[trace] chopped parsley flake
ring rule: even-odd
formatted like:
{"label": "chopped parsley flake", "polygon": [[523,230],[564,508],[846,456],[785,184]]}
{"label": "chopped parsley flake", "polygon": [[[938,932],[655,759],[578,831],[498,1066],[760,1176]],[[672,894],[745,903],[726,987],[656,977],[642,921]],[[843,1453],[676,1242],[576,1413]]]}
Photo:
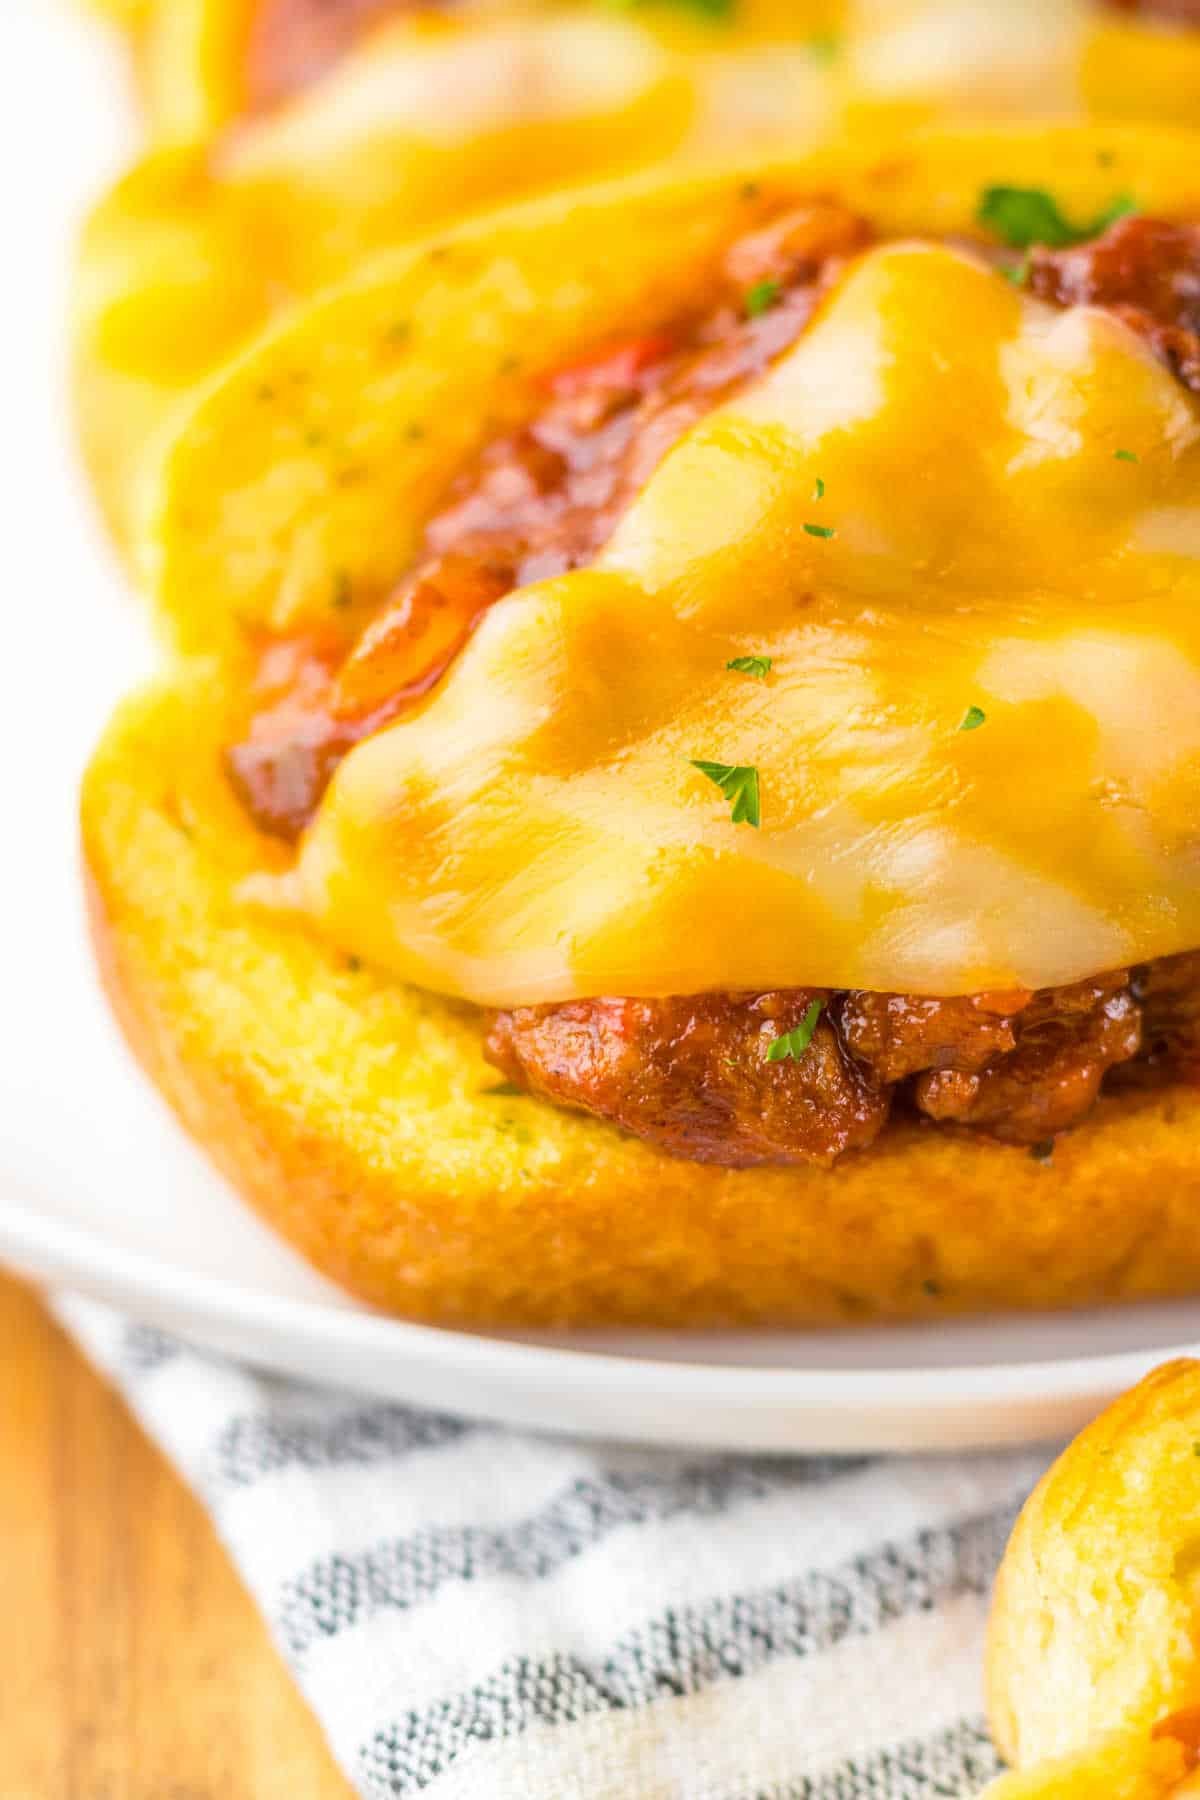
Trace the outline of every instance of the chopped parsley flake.
{"label": "chopped parsley flake", "polygon": [[986,722],[986,714],[978,705],[969,706],[958,728],[959,732],[965,732],[975,730]]}
{"label": "chopped parsley flake", "polygon": [[1135,200],[1128,194],[1119,195],[1094,219],[1074,224],[1065,217],[1052,195],[1043,189],[994,185],[983,190],[976,212],[976,221],[1015,248],[1026,249],[1035,244],[1051,248],[1063,248],[1097,236],[1116,220],[1136,209]]}
{"label": "chopped parsley flake", "polygon": [[804,532],[811,536],[821,539],[832,539],[835,535],[834,528],[820,525],[806,521],[803,525]]}
{"label": "chopped parsley flake", "polygon": [[813,498],[819,501],[824,497],[825,489],[825,485],[822,478],[818,477],[815,480]]}
{"label": "chopped parsley flake", "polygon": [[746,313],[749,318],[759,317],[773,308],[779,301],[782,292],[780,282],[770,279],[763,279],[751,286],[745,294],[744,303]]}
{"label": "chopped parsley flake", "polygon": [[[660,4],[670,4],[680,11],[688,12],[699,17],[718,21],[733,18],[738,0],[660,0]],[[626,11],[639,10],[648,0],[607,0],[615,10]]]}
{"label": "chopped parsley flake", "polygon": [[766,1054],[767,1061],[800,1060],[810,1046],[824,1002],[818,998],[810,1003],[799,1025],[789,1032],[774,1039],[768,1047]]}
{"label": "chopped parsley flake", "polygon": [[756,828],[760,825],[759,771],[753,766],[731,765],[701,760],[693,760],[692,765],[717,786],[731,803],[731,822],[736,823],[745,822]]}
{"label": "chopped parsley flake", "polygon": [[806,47],[811,56],[821,63],[828,64],[837,59],[841,49],[841,39],[831,32],[813,34],[806,41]]}
{"label": "chopped parsley flake", "polygon": [[1138,204],[1133,194],[1123,193],[1115,198],[1093,222],[1089,235],[1097,235],[1121,218],[1138,211]]}
{"label": "chopped parsley flake", "polygon": [[731,659],[726,665],[726,670],[739,672],[760,681],[764,679],[771,669],[773,659],[769,656],[749,655]]}
{"label": "chopped parsley flake", "polygon": [[1117,449],[1114,454],[1115,460],[1137,464],[1139,459],[1135,452],[1125,449]]}

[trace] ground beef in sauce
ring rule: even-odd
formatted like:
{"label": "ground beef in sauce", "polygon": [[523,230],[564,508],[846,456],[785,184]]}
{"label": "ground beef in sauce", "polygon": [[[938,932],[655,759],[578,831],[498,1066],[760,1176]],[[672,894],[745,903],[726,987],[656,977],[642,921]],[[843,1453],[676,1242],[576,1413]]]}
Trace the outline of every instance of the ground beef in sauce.
{"label": "ground beef in sauce", "polygon": [[1036,247],[1030,253],[1026,278],[1034,295],[1059,307],[1084,304],[1105,308],[1142,336],[1186,387],[1200,393],[1200,225],[1171,223],[1133,215],[1121,218],[1095,240],[1059,251]]}
{"label": "ground beef in sauce", "polygon": [[[1105,1082],[1200,1080],[1200,951],[1059,988],[950,998],[808,989],[651,999],[601,998],[494,1013],[484,1053],[515,1083],[551,1101],[593,1113],[681,1157],[733,1166],[774,1163],[828,1164],[876,1139],[894,1106],[939,1123],[973,1127],[1010,1143],[1037,1145],[1084,1118]],[[519,584],[582,565],[592,558],[669,446],[702,415],[796,339],[830,280],[869,237],[861,221],[840,208],[816,203],[738,241],[728,252],[713,303],[671,329],[611,344],[550,378],[548,403],[525,427],[487,447],[428,526],[421,560],[346,657],[295,644],[270,647],[260,671],[261,703],[246,741],[229,751],[229,768],[248,808],[262,829],[294,838],[308,821],[335,766],[352,744],[393,717],[438,681],[487,605]],[[1094,241],[1064,251],[1032,250],[1026,278],[1034,294],[1056,305],[1103,305],[1144,336],[1184,384],[1200,392],[1200,228],[1133,217],[1120,220]],[[797,1059],[768,1061],[769,1045],[801,1024],[814,999],[822,1006],[810,1044]]]}
{"label": "ground beef in sauce", "polygon": [[515,1083],[545,1098],[600,1115],[680,1156],[729,1164],[815,1162],[828,1165],[847,1149],[863,1148],[875,1139],[887,1118],[892,1090],[850,1052],[831,1015],[823,1014],[803,1058],[786,1066],[766,1060],[771,1041],[800,1025],[813,998],[825,998],[820,990],[790,990],[756,995],[711,994],[664,1000],[608,998],[499,1013],[493,1021],[484,1052]]}
{"label": "ground beef in sauce", "polygon": [[1141,1045],[1141,1016],[1123,972],[1036,994],[1014,1020],[1014,1048],[973,1070],[942,1067],[918,1075],[911,1094],[919,1110],[930,1118],[979,1127],[1008,1142],[1034,1144],[1075,1124],[1091,1110],[1107,1070],[1135,1057]]}
{"label": "ground beef in sauce", "polygon": [[[1125,971],[1059,989],[945,999],[808,989],[757,994],[715,994],[655,1000],[600,999],[497,1013],[484,1052],[510,1079],[542,1097],[599,1115],[677,1155],[738,1167],[767,1162],[829,1165],[846,1150],[865,1148],[879,1134],[895,1101],[932,1119],[977,1126],[1010,1143],[1037,1144],[1081,1119],[1091,1109],[1106,1070],[1138,1054],[1142,1017]],[[823,1005],[810,1045],[797,1061],[768,1062],[766,1053],[773,1040],[797,1027],[814,998]]]}
{"label": "ground beef in sauce", "polygon": [[1200,1083],[1200,953],[1192,952],[1147,963],[1134,971],[1130,989],[1142,1013],[1142,1045],[1138,1059],[1119,1071],[1120,1084],[1181,1080]]}
{"label": "ground beef in sauce", "polygon": [[1184,27],[1200,27],[1200,0],[1103,0],[1104,4],[1114,10]]}
{"label": "ground beef in sauce", "polygon": [[264,659],[258,706],[247,739],[229,752],[229,773],[260,829],[293,840],[312,816],[334,768],[353,743],[395,717],[439,679],[488,605],[515,587],[590,563],[671,445],[733,390],[758,374],[799,336],[825,288],[870,235],[862,221],[841,206],[813,202],[734,242],[705,305],[669,328],[607,344],[548,377],[546,405],[523,427],[491,443],[452,486],[440,511],[427,523],[421,557],[346,657],[292,645],[297,672],[293,688],[278,680],[273,645]]}

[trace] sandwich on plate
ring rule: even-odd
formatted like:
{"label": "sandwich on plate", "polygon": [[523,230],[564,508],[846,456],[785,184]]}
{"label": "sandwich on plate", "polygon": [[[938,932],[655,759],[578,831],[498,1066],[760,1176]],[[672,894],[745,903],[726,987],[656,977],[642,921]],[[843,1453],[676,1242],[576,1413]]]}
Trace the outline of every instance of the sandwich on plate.
{"label": "sandwich on plate", "polygon": [[583,181],[652,166],[699,165],[722,155],[796,154],[829,137],[883,141],[937,119],[1090,117],[1101,120],[1193,121],[1200,117],[1200,14],[1193,0],[1124,5],[1094,0],[846,0],[651,0],[636,6],[598,0],[139,0],[132,36],[154,146],[98,205],[83,234],[74,327],[76,407],[85,456],[108,520],[122,544],[137,538],[139,495],[180,404],[271,320],[376,252],[488,207]]}
{"label": "sandwich on plate", "polygon": [[732,171],[652,176],[531,203],[380,257],[286,317],[197,395],[157,462],[138,551],[181,654],[163,682],[121,708],[86,778],[83,823],[97,950],[128,1038],[198,1139],[245,1194],[325,1271],[382,1307],[449,1323],[714,1324],[849,1321],[1193,1291],[1200,1285],[1200,840],[1200,145],[1186,133],[1139,128],[981,130]]}
{"label": "sandwich on plate", "polygon": [[593,0],[586,4],[334,5],[293,0],[155,0],[139,42],[154,145],[98,204],[82,235],[74,321],[76,408],[85,457],[109,522],[123,543],[133,537],[140,474],[180,399],[242,348],[271,317],[357,266],[365,256],[502,201],[654,164],[705,160],[736,145],[739,154],[811,144],[834,117],[836,77],[818,7],[795,0],[743,0],[728,16],[679,0],[636,9]]}

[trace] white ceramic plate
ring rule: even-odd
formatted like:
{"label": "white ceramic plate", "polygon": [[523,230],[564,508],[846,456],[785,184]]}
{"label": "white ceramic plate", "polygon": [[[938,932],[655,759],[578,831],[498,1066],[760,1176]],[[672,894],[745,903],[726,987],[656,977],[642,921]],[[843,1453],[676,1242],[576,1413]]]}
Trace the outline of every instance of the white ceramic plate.
{"label": "white ceramic plate", "polygon": [[[315,1275],[251,1216],[183,1138],[129,1062],[96,991],[81,924],[75,861],[75,790],[80,766],[113,700],[150,661],[141,619],[121,588],[74,475],[64,406],[49,404],[59,387],[67,247],[83,195],[121,154],[124,112],[117,80],[107,80],[101,45],[65,9],[4,7],[0,21],[0,159],[20,170],[37,144],[37,178],[15,183],[5,220],[16,278],[0,287],[0,351],[6,430],[5,574],[7,631],[0,753],[4,832],[0,874],[4,1030],[0,1035],[0,1257],[27,1274],[107,1298],[153,1322],[278,1370],[534,1426],[657,1441],[785,1450],[959,1446],[1063,1434],[1156,1361],[1200,1337],[1200,1305],[902,1330],[750,1336],[629,1335],[572,1339],[481,1337],[409,1326],[371,1313]],[[54,132],[41,129],[46,105],[53,104]]]}
{"label": "white ceramic plate", "polygon": [[379,1316],[344,1296],[307,1267],[253,1218],[183,1138],[112,1042],[99,1054],[106,1026],[80,1002],[71,1007],[71,1029],[88,1040],[79,1072],[90,1070],[95,1105],[82,1114],[43,1108],[40,1097],[7,1081],[0,1102],[38,1126],[5,1146],[0,1173],[0,1257],[31,1275],[113,1300],[151,1322],[279,1371],[528,1426],[665,1443],[698,1443],[728,1449],[821,1450],[942,1448],[1021,1441],[1066,1434],[1161,1358],[1187,1347],[1198,1328],[1195,1306],[1178,1305],[1042,1318],[847,1333],[502,1335],[480,1336],[414,1326]]}

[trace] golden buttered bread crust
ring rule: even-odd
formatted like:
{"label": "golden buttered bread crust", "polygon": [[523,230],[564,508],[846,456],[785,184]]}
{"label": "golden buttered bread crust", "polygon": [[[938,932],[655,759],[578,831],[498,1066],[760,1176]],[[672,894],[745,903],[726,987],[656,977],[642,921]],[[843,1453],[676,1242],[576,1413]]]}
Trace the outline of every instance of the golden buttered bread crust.
{"label": "golden buttered bread crust", "polygon": [[1008,1547],[995,1590],[988,1654],[988,1711],[997,1746],[1018,1769],[988,1792],[998,1800],[1163,1800],[1197,1791],[1195,1771],[1200,1758],[1200,1660],[1196,1636],[1200,1573],[1200,1361],[1180,1360],[1161,1367],[1109,1407],[1060,1457],[1027,1502]]}

